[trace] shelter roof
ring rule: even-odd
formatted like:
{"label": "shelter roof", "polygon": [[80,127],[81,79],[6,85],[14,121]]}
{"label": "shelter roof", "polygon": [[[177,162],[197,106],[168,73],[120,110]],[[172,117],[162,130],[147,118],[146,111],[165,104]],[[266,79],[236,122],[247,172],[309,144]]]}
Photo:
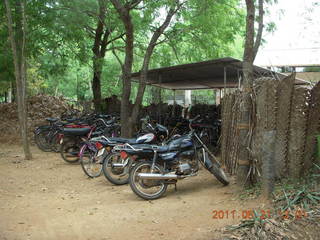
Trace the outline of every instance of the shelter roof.
{"label": "shelter roof", "polygon": [[[229,57],[192,63],[152,69],[148,71],[147,84],[173,90],[194,90],[198,89],[227,88],[234,88],[239,86],[239,80],[242,73],[242,61]],[[255,77],[276,77],[280,79],[284,78],[286,75],[269,70],[258,66],[254,66],[254,73]],[[140,72],[132,73],[132,78],[137,81],[140,76]],[[300,79],[296,79],[296,84],[308,84],[308,82]]]}

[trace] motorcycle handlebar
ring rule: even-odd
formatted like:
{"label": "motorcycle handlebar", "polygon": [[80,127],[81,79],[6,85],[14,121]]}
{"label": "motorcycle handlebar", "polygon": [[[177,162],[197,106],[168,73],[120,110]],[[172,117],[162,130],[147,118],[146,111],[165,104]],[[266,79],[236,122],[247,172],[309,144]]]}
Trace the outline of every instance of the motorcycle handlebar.
{"label": "motorcycle handlebar", "polygon": [[190,123],[191,121],[191,123],[200,118],[200,117],[199,113],[195,118],[189,120]]}
{"label": "motorcycle handlebar", "polygon": [[194,118],[189,120],[189,126],[190,130],[194,129],[192,127],[192,123],[196,120],[200,118],[200,115],[198,115]]}

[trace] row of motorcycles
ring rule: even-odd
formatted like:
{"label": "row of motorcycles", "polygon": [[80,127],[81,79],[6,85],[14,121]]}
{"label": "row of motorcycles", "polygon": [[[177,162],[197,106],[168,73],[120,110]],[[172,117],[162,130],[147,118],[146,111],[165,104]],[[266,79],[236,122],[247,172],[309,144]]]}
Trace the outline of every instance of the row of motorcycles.
{"label": "row of motorcycles", "polygon": [[206,131],[198,127],[200,115],[188,121],[188,131],[181,134],[170,134],[166,127],[150,120],[148,117],[141,119],[142,125],[135,138],[119,138],[120,129],[119,118],[116,116],[96,114],[92,114],[76,119],[66,119],[62,121],[58,119],[46,119],[50,124],[35,129],[35,140],[39,148],[45,151],[60,151],[62,158],[69,163],[74,163],[79,161],[84,172],[88,177],[93,178],[103,175],[113,184],[118,185],[129,184],[133,192],[138,196],[147,200],[157,199],[164,195],[169,184],[176,184],[178,180],[197,175],[201,165],[212,174],[224,185],[229,185],[229,180],[219,162],[204,141]]}

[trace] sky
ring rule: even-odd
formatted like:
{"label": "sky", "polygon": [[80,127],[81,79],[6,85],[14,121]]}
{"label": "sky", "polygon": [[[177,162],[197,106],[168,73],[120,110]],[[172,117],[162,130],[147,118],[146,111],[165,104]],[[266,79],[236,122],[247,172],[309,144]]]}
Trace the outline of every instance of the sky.
{"label": "sky", "polygon": [[266,66],[275,66],[281,64],[287,65],[290,64],[300,65],[307,64],[320,64],[320,0],[278,0],[278,4],[273,5],[269,11],[271,12],[265,17],[265,21],[268,22],[273,21],[276,25],[276,30],[272,33],[265,33],[262,37],[267,41],[264,45],[260,47],[258,54],[255,61],[255,65]]}

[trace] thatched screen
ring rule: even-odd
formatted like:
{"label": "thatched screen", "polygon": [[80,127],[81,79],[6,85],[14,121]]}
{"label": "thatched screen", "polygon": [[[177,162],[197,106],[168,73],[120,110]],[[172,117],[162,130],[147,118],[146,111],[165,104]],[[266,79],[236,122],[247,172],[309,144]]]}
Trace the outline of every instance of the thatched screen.
{"label": "thatched screen", "polygon": [[[298,177],[304,175],[317,160],[315,157],[316,147],[316,135],[320,135],[320,83],[313,87],[309,86],[305,87],[295,87],[294,82],[295,76],[291,75],[281,81],[269,78],[262,78],[255,81],[252,100],[253,114],[251,118],[252,140],[249,149],[251,156],[251,164],[256,164],[261,170],[262,162],[262,154],[261,150],[264,143],[262,139],[263,132],[275,130],[275,148],[270,150],[275,152],[275,171],[277,177],[289,176],[292,177]],[[222,152],[222,161],[225,165],[229,173],[234,174],[236,170],[238,157],[239,143],[238,133],[236,129],[237,125],[240,93],[236,92],[228,95],[224,97],[222,108],[222,144],[221,148]]]}

